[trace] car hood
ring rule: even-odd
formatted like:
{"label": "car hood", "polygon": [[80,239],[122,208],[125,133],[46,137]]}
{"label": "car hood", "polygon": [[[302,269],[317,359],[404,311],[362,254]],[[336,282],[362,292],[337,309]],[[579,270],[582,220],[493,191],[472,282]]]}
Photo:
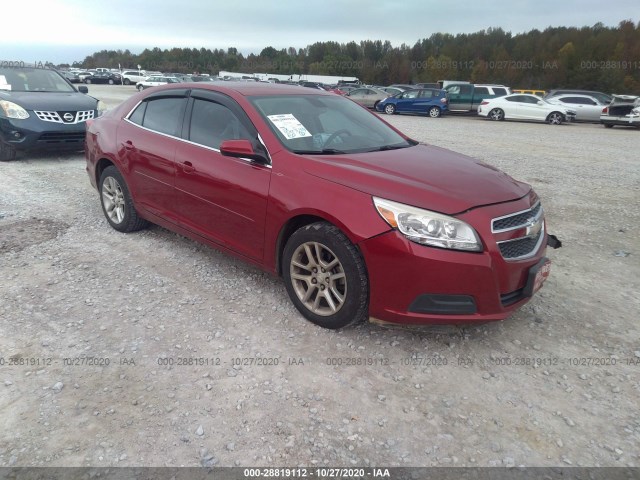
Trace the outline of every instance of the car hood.
{"label": "car hood", "polygon": [[491,166],[463,155],[438,147],[420,144],[409,148],[344,156],[340,155],[324,156],[307,156],[305,171],[310,174],[371,195],[452,215],[480,206],[516,200],[528,194],[531,186],[515,180],[505,173]]}
{"label": "car hood", "polygon": [[28,110],[64,111],[85,110],[96,110],[98,101],[94,98],[85,94],[77,92],[32,92],[0,91],[0,99],[7,100],[15,103]]}

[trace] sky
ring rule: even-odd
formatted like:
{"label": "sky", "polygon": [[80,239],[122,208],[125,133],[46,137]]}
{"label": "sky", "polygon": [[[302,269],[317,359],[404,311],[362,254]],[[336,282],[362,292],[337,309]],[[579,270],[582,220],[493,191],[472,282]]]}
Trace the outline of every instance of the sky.
{"label": "sky", "polygon": [[279,49],[291,47],[302,48],[320,41],[336,41],[342,43],[365,40],[389,40],[394,46],[409,45],[434,33],[470,33],[493,27],[499,27],[514,34],[536,29],[543,30],[550,26],[591,26],[599,22],[607,26],[617,26],[620,21],[629,19],[637,24],[640,19],[640,3],[636,0],[490,0],[486,1],[408,0],[399,1],[371,0],[361,2],[286,0],[239,0],[235,1],[205,0],[108,0],[104,1],[78,0],[25,0],[6,2],[2,7],[2,27],[0,35],[0,61],[10,61],[68,63],[79,61],[99,50],[128,49],[135,54],[152,47],[224,48],[235,47],[245,55],[256,53],[269,46]]}

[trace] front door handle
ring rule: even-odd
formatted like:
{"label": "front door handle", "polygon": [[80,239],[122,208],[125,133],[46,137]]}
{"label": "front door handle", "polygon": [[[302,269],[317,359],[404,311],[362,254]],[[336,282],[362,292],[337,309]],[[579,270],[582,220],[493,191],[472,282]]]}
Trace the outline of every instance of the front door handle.
{"label": "front door handle", "polygon": [[195,171],[195,169],[190,161],[186,161],[182,163],[183,167],[183,171],[186,173],[191,173]]}

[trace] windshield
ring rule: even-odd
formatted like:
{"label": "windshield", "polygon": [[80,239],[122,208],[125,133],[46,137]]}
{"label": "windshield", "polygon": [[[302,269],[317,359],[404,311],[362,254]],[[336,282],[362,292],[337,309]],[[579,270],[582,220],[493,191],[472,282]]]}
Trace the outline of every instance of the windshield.
{"label": "windshield", "polygon": [[22,68],[0,68],[0,90],[6,90],[24,92],[75,92],[74,88],[59,74],[53,70],[42,68],[20,67]]}
{"label": "windshield", "polygon": [[286,148],[295,153],[322,154],[356,153],[408,147],[416,143],[406,140],[375,116],[356,103],[336,95],[301,95],[292,95],[251,97],[250,100]]}

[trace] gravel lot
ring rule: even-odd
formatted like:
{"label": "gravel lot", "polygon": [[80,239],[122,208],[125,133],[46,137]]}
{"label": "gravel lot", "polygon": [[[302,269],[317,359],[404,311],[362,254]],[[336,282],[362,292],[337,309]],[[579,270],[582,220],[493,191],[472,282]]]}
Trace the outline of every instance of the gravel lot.
{"label": "gravel lot", "polygon": [[[640,292],[640,132],[633,129],[484,121],[471,117],[428,118],[409,116],[383,117],[416,139],[478,157],[533,185],[543,201],[550,231],[564,241],[563,249],[548,251],[553,263],[550,279],[534,300],[507,321],[465,328],[388,328],[367,324],[337,332],[323,330],[303,320],[289,301],[282,281],[237,260],[157,227],[125,236],[108,227],[87,177],[82,154],[28,155],[0,167],[0,466],[312,466],[640,466]],[[89,86],[92,93],[113,105],[135,91],[132,87]]]}

